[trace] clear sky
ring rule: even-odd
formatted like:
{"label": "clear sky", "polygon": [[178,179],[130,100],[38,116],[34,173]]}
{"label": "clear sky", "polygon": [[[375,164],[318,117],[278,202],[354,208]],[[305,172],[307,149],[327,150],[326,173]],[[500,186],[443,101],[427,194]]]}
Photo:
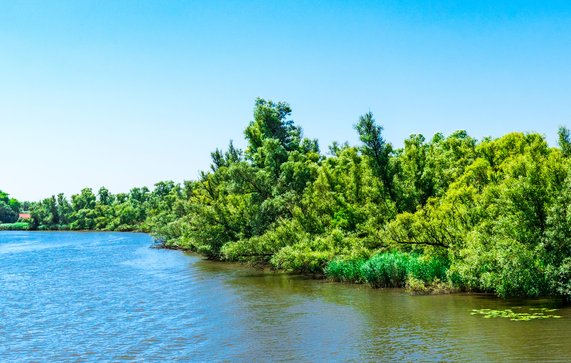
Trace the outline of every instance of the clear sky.
{"label": "clear sky", "polygon": [[303,127],[306,136],[319,139],[322,151],[334,140],[358,142],[352,127],[359,115],[371,110],[385,129],[385,137],[398,147],[412,132],[430,136],[465,128],[472,137],[498,136],[511,131],[538,131],[554,145],[558,125],[571,125],[571,1],[266,1],[208,1],[80,0],[58,1],[0,0],[0,189],[21,200],[37,200],[59,192],[76,193],[85,187],[107,186],[113,193],[125,192],[134,186],[152,186],[156,181],[193,179],[209,165],[210,152],[232,140],[243,148],[243,131],[250,119],[256,96],[291,103],[294,121]]}

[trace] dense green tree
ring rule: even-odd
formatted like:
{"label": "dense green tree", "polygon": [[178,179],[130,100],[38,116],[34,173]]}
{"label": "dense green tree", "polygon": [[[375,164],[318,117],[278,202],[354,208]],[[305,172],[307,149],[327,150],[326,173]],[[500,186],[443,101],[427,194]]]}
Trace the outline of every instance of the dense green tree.
{"label": "dense green tree", "polygon": [[18,214],[20,210],[21,206],[20,202],[14,198],[9,198],[9,194],[4,192],[0,190],[0,223],[15,223],[18,219]]}
{"label": "dense green tree", "polygon": [[395,195],[393,189],[393,171],[391,167],[390,158],[393,151],[391,144],[386,142],[382,136],[383,126],[377,125],[372,113],[368,112],[360,117],[358,123],[354,126],[358,133],[361,141],[363,143],[362,152],[369,157],[370,163],[376,175],[380,178],[383,183],[384,187],[394,201]]}
{"label": "dense green tree", "polygon": [[571,133],[569,129],[563,126],[561,126],[558,130],[558,143],[561,149],[561,150],[566,157],[571,157]]}
{"label": "dense green tree", "polygon": [[4,203],[0,203],[0,223],[13,223],[17,221],[18,219],[18,213],[15,212],[9,205]]}
{"label": "dense green tree", "polygon": [[404,143],[404,149],[399,151],[393,160],[394,167],[396,172],[394,176],[395,196],[395,201],[399,211],[414,212],[418,206],[425,204],[429,197],[434,196],[434,180],[431,176],[427,164],[428,154],[430,149],[430,145],[425,143],[425,138],[421,135],[411,135]]}
{"label": "dense green tree", "polygon": [[[328,155],[321,154],[316,140],[307,139],[290,118],[292,110],[287,103],[256,99],[253,116],[244,133],[248,144],[244,152],[230,143],[226,150],[218,149],[213,152],[210,168],[196,180],[178,184],[171,181],[159,182],[150,190],[144,186],[114,195],[102,186],[96,194],[87,188],[68,199],[62,194],[31,204],[31,229],[82,229],[150,232],[166,246],[193,250],[213,259],[240,261],[284,270],[321,274],[345,281],[366,282],[373,286],[405,286],[423,290],[434,286],[495,293],[500,296],[525,296],[558,295],[571,300],[571,145],[569,129],[559,128],[559,147],[550,147],[542,136],[534,133],[511,133],[498,138],[473,139],[464,131],[456,131],[448,136],[438,133],[428,141],[423,135],[411,135],[400,149],[395,149],[383,137],[381,127],[370,112],[361,116],[355,127],[362,145],[332,143]],[[0,191],[0,217],[14,221],[14,212],[23,207]]]}

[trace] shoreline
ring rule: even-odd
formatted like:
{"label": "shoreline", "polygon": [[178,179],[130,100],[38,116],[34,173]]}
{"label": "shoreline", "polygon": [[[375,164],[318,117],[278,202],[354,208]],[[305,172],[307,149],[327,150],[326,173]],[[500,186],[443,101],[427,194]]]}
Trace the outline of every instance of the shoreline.
{"label": "shoreline", "polygon": [[178,251],[201,258],[205,261],[224,265],[230,267],[235,265],[255,271],[266,273],[282,274],[292,276],[298,276],[310,280],[320,280],[331,283],[356,286],[360,285],[373,290],[396,289],[401,290],[412,296],[464,295],[478,296],[497,299],[501,301],[542,300],[548,299],[562,306],[570,306],[571,302],[567,302],[562,297],[558,296],[520,297],[516,296],[513,297],[503,298],[491,292],[471,291],[463,291],[457,288],[448,288],[428,285],[417,289],[406,287],[376,287],[364,282],[342,281],[327,277],[325,273],[321,274],[302,273],[282,270],[271,269],[266,265],[258,267],[252,265],[245,262],[217,260],[218,259],[211,259],[197,252],[174,245],[167,245],[162,241],[152,236],[149,232],[137,231],[115,231],[93,230],[0,230],[0,234],[3,232],[20,232],[43,233],[79,233],[83,234],[94,233],[114,233],[137,234],[145,234],[152,238],[153,242],[148,248],[155,249]]}
{"label": "shoreline", "polygon": [[308,280],[320,280],[324,282],[352,286],[362,286],[368,289],[382,291],[386,289],[401,290],[411,296],[429,296],[454,295],[479,296],[483,298],[489,298],[496,299],[500,301],[517,301],[528,300],[532,301],[549,299],[561,306],[571,306],[571,302],[567,302],[562,298],[558,296],[520,297],[514,297],[502,298],[491,292],[471,291],[463,291],[457,288],[445,289],[432,288],[428,286],[423,289],[415,290],[405,287],[375,287],[365,282],[361,282],[341,281],[328,277],[324,274],[318,274],[300,273],[288,271],[271,269],[266,266],[260,268],[249,264],[245,262],[229,261],[210,259],[201,254],[188,249],[176,246],[168,246],[163,244],[150,246],[150,248],[178,251],[201,258],[205,261],[212,263],[222,264],[230,268],[235,265],[255,271],[293,276],[298,276]]}

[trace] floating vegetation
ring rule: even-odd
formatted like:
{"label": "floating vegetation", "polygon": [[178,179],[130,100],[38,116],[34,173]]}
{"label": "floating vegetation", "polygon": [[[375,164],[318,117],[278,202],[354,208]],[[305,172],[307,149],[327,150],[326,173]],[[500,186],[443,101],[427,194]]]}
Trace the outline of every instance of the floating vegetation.
{"label": "floating vegetation", "polygon": [[507,318],[513,321],[526,321],[542,319],[557,318],[555,319],[562,318],[562,316],[550,314],[548,314],[557,311],[557,309],[543,308],[529,308],[528,311],[530,312],[518,311],[513,310],[522,310],[522,307],[512,307],[512,308],[500,310],[488,309],[473,309],[470,315],[481,315],[485,318]]}

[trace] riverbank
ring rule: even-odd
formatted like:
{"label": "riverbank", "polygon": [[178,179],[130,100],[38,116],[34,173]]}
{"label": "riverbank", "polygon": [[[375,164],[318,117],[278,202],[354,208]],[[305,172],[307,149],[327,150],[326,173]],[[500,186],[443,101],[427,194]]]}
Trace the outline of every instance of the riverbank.
{"label": "riverbank", "polygon": [[[263,270],[284,273],[291,275],[298,275],[317,280],[326,279],[333,282],[355,284],[364,284],[374,288],[400,288],[413,295],[437,295],[459,293],[463,291],[459,288],[454,286],[449,282],[444,281],[446,272],[441,261],[423,260],[416,256],[412,257],[396,252],[381,254],[368,261],[364,260],[351,261],[335,260],[331,261],[322,273],[304,273],[275,269],[268,264],[262,264],[240,263],[241,266],[247,266],[256,270]],[[168,245],[159,240],[152,248],[180,251],[223,264],[234,264],[238,262],[220,260],[209,258],[194,251],[174,245]]]}
{"label": "riverbank", "polygon": [[[448,266],[446,261],[441,259],[432,259],[416,255],[410,255],[395,251],[388,253],[375,254],[370,260],[352,260],[334,259],[323,269],[323,273],[303,273],[274,268],[269,264],[254,264],[247,262],[226,261],[206,256],[190,249],[167,243],[162,239],[153,237],[147,232],[137,231],[105,231],[83,230],[72,231],[66,230],[43,231],[27,231],[32,233],[36,232],[63,233],[69,232],[84,233],[103,233],[107,232],[120,233],[143,233],[152,237],[154,242],[149,248],[180,251],[215,262],[230,265],[237,263],[242,266],[246,266],[256,270],[277,271],[291,275],[300,275],[317,280],[325,279],[336,282],[354,284],[358,285],[363,284],[375,288],[401,288],[412,295],[436,295],[462,293],[469,291],[453,284],[447,277]],[[471,293],[496,295],[488,292],[471,289]],[[551,296],[556,299],[559,296]]]}

